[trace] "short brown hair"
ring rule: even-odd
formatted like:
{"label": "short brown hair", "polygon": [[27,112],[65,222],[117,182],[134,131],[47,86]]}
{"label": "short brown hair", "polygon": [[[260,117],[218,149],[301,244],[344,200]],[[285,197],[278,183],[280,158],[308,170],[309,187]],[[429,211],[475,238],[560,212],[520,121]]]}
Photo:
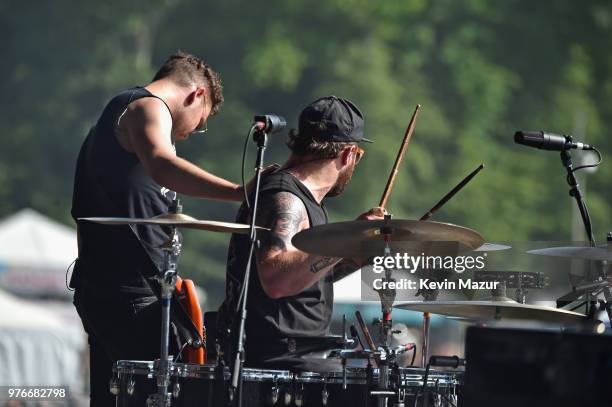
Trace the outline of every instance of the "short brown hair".
{"label": "short brown hair", "polygon": [[153,81],[168,77],[172,77],[176,82],[182,86],[189,86],[193,84],[200,86],[205,86],[209,88],[212,99],[211,117],[219,111],[224,100],[222,92],[223,89],[221,80],[218,74],[207,64],[201,59],[189,53],[178,51],[176,54],[170,55],[163,65],[154,76]]}
{"label": "short brown hair", "polygon": [[338,157],[341,151],[347,146],[355,143],[344,142],[322,141],[319,140],[315,137],[305,136],[300,134],[293,128],[289,133],[289,140],[287,141],[287,145],[293,153],[299,156],[311,155],[319,159],[332,159]]}

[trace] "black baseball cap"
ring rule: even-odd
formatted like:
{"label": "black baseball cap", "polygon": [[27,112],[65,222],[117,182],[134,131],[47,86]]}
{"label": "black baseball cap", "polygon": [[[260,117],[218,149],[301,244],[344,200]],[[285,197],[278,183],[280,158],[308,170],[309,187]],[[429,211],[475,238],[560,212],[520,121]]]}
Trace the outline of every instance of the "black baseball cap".
{"label": "black baseball cap", "polygon": [[364,133],[364,120],[363,115],[359,109],[349,100],[331,95],[316,100],[303,109],[299,117],[299,128],[296,137],[311,137],[318,141],[343,142],[367,142],[372,143],[372,141],[363,137]]}

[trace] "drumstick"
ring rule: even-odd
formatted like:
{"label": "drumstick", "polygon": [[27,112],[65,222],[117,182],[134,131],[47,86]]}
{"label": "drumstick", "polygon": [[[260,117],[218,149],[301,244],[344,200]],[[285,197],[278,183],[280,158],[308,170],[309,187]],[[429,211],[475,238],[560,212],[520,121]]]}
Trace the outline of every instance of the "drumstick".
{"label": "drumstick", "polygon": [[377,348],[373,341],[366,324],[365,323],[362,317],[360,312],[357,310],[355,313],[356,318],[363,333],[367,343],[371,350],[371,351],[375,352]]}
{"label": "drumstick", "polygon": [[477,168],[466,177],[449,192],[433,207],[424,215],[419,219],[422,221],[428,220],[436,212],[447,202],[458,192],[473,178],[484,168],[484,164],[480,164]]}
{"label": "drumstick", "polygon": [[421,107],[419,103],[416,107],[405,133],[405,135],[399,151],[394,165],[390,175],[381,199],[379,205],[379,207],[385,208],[392,189],[399,167],[411,138],[415,126],[416,118]]}

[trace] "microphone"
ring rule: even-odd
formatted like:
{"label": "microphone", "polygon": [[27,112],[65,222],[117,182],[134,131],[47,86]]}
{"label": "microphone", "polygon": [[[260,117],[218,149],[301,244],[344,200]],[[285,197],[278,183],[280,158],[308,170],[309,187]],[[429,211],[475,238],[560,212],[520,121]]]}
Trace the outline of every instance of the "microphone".
{"label": "microphone", "polygon": [[286,120],[282,116],[272,115],[258,115],[254,117],[254,126],[260,131],[268,133],[272,133],[276,132],[280,130],[286,126]]}
{"label": "microphone", "polygon": [[514,136],[515,143],[546,150],[561,151],[572,149],[593,150],[593,146],[579,142],[573,142],[571,136],[564,136],[551,133],[547,133],[543,131],[517,131]]}

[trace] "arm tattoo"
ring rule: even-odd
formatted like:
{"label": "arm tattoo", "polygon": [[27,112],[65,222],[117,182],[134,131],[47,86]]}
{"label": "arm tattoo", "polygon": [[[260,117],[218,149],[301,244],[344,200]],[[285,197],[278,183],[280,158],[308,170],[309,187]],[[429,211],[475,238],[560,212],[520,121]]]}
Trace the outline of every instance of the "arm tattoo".
{"label": "arm tattoo", "polygon": [[286,251],[291,242],[292,237],[300,231],[300,227],[304,221],[308,222],[308,216],[303,202],[294,194],[287,192],[278,192],[278,193],[263,196],[259,206],[258,217],[258,224],[271,229],[270,233],[263,233],[259,250],[259,254],[262,255],[269,251]]}
{"label": "arm tattoo", "polygon": [[338,260],[338,259],[330,257],[324,257],[314,262],[310,267],[310,271],[313,273],[317,273],[323,269],[339,261]]}

